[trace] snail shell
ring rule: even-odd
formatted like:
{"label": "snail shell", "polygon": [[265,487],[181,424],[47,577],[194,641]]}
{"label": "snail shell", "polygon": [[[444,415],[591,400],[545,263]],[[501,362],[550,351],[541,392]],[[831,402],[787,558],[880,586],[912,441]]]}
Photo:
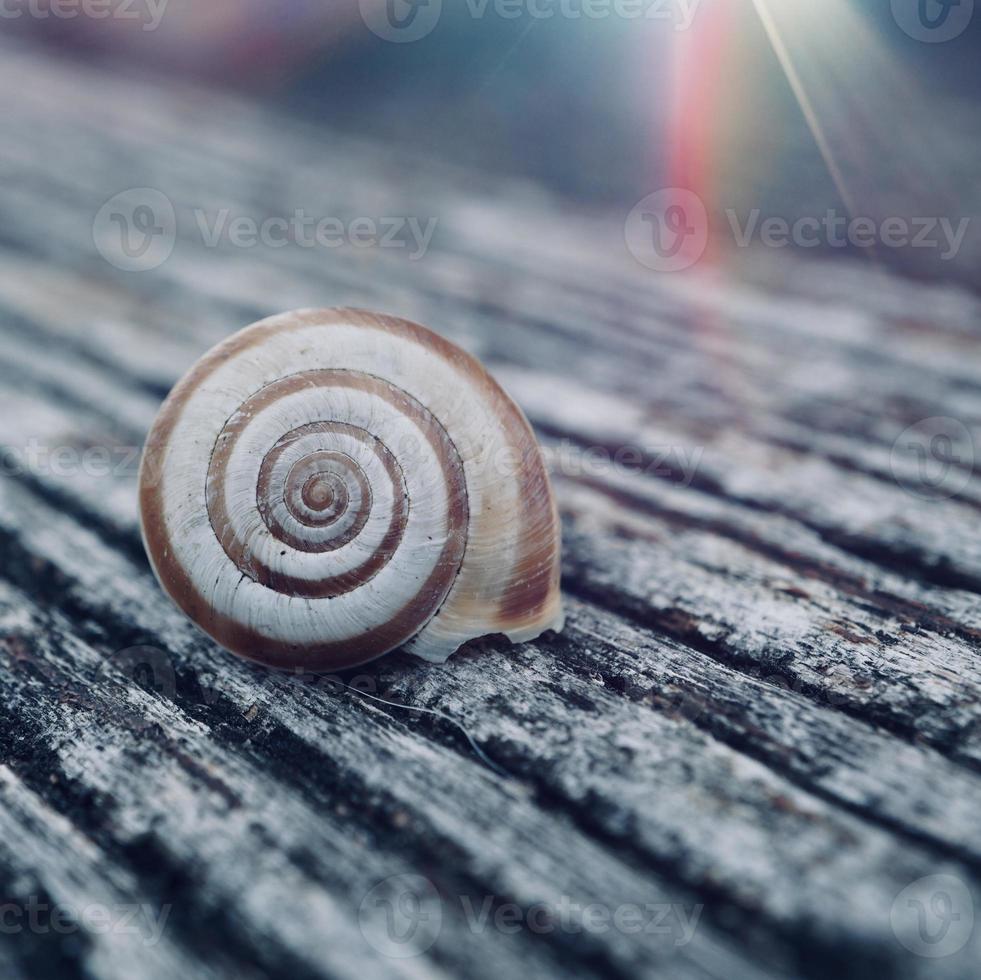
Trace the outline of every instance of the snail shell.
{"label": "snail shell", "polygon": [[503,633],[517,643],[562,626],[559,574],[560,528],[545,466],[530,427],[519,409],[475,359],[434,332],[408,321],[359,310],[302,310],[275,316],[238,332],[208,352],[172,390],[151,429],[140,467],[140,505],[143,539],[158,581],[182,610],[218,643],[238,654],[272,666],[323,670],[359,665],[400,646],[425,659],[442,662],[465,641],[488,633]]}

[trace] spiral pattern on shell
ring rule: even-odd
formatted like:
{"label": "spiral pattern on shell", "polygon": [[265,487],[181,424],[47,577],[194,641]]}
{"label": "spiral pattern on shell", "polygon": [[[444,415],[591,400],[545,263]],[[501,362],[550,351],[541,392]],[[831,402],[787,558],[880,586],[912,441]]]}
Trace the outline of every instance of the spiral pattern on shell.
{"label": "spiral pattern on shell", "polygon": [[239,332],[205,355],[169,395],[148,438],[139,480],[143,537],[157,578],[176,603],[213,638],[235,652],[271,665],[322,669],[358,665],[401,645],[427,659],[443,660],[468,638],[498,632],[520,641],[562,624],[558,582],[559,534],[555,507],[539,449],[521,412],[474,358],[432,332],[406,321],[350,309],[284,313]]}

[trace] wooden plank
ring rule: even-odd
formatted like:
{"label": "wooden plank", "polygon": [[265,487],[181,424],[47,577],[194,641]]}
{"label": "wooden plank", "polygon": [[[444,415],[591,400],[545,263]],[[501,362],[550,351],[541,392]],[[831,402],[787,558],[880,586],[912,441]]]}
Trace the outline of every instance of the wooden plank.
{"label": "wooden plank", "polygon": [[[63,577],[64,605],[104,649],[104,632],[120,633],[109,617],[132,601],[145,605],[138,632],[143,642],[165,642],[174,674],[159,673],[159,694],[143,692],[86,643],[75,639],[64,616],[45,623],[49,647],[37,647],[38,627],[24,620],[24,602],[8,592],[8,642],[34,643],[27,675],[43,673],[44,687],[60,689],[56,703],[25,690],[14,700],[13,720],[27,738],[39,738],[54,755],[47,764],[73,798],[89,796],[112,801],[97,833],[113,851],[149,850],[155,862],[174,869],[194,867],[205,880],[188,883],[182,900],[196,902],[196,916],[234,915],[250,923],[244,934],[269,946],[267,965],[291,953],[308,972],[325,959],[325,942],[351,961],[326,960],[328,976],[360,971],[373,950],[354,931],[359,903],[374,884],[411,867],[420,867],[446,891],[446,915],[480,907],[485,896],[510,896],[525,907],[570,895],[583,906],[603,901],[658,903],[681,909],[691,895],[635,871],[563,822],[550,822],[521,788],[496,778],[464,751],[462,765],[454,765],[458,750],[443,748],[351,694],[338,698],[330,684],[306,684],[236,664],[208,674],[204,699],[198,665],[209,645],[158,598],[145,576],[136,574],[132,595],[108,594],[93,581],[73,583]],[[711,975],[756,975],[706,930],[691,950],[662,935],[642,935],[634,942],[583,942],[576,954],[618,966],[665,959],[680,976],[701,976],[704,963],[715,963]],[[534,961],[546,975],[561,971],[562,954],[516,949],[511,963],[493,933],[458,925],[445,936],[445,956],[460,969],[471,957],[484,964],[489,977]],[[236,865],[235,855],[251,852],[261,841],[263,860]],[[61,537],[66,528],[55,514],[43,536]],[[82,610],[82,603],[102,595],[110,608]],[[78,567],[93,566],[93,554],[77,554]],[[14,691],[28,679],[14,673],[8,679]],[[314,871],[315,882],[301,883],[296,875]],[[438,815],[429,811],[435,793],[441,801]],[[113,575],[101,561],[98,576]]]}
{"label": "wooden plank", "polygon": [[[888,900],[906,877],[928,872],[939,859],[945,868],[958,865],[928,849],[917,858],[917,847],[844,817],[742,754],[728,754],[691,728],[689,720],[674,713],[629,712],[644,723],[635,734],[616,711],[619,702],[588,681],[584,689],[574,674],[561,682],[562,699],[551,712],[542,694],[543,678],[518,676],[506,688],[501,679],[517,672],[514,651],[500,651],[500,663],[486,650],[472,661],[476,675],[459,677],[464,661],[445,678],[423,671],[438,691],[452,678],[469,694],[466,709],[461,711],[459,690],[446,690],[437,703],[481,732],[483,701],[514,705],[519,689],[533,694],[525,706],[530,737],[516,744],[514,722],[498,707],[485,745],[499,763],[546,786],[548,794],[567,796],[565,806],[575,811],[597,811],[602,832],[644,856],[653,870],[667,868],[689,886],[705,890],[710,867],[712,891],[721,890],[725,900],[753,904],[757,916],[772,917],[775,930],[789,930],[797,943],[815,944],[825,954],[843,944],[860,950],[865,930],[884,938]],[[80,621],[93,620],[96,632],[121,637],[128,623],[139,622],[131,642],[154,642],[171,652],[186,650],[193,664],[203,644],[197,633],[161,600],[154,585],[93,538],[25,498],[20,506],[45,515],[39,527],[28,527],[18,514],[17,493],[3,495],[0,519],[7,549],[14,547],[13,534],[21,535],[24,554],[48,563],[65,607]],[[338,732],[312,734],[308,706],[287,713],[283,731],[299,729],[310,747],[328,742],[336,753]],[[286,705],[250,682],[238,694],[238,709],[243,715],[256,705],[278,715]],[[678,791],[689,783],[695,800],[716,799],[723,811],[704,814],[701,828],[693,822],[693,810],[677,806]],[[793,892],[773,891],[794,861],[811,888],[802,892],[796,876]],[[857,881],[880,881],[866,905],[852,898]],[[606,720],[581,730],[583,709]],[[829,922],[815,922],[814,908],[833,908]],[[828,875],[817,875],[812,862],[819,853]],[[65,555],[61,543],[68,535],[75,544],[72,555]],[[574,746],[573,760],[565,763],[560,746]],[[220,671],[222,686],[233,677],[230,665]],[[796,852],[802,826],[807,828],[804,850]],[[616,779],[624,753],[632,765]],[[598,768],[602,776],[599,784],[585,778]],[[362,777],[366,760],[350,765]],[[740,852],[732,853],[731,840],[740,839]],[[404,779],[404,759],[393,761]],[[622,734],[626,742],[610,741],[613,732]],[[775,841],[785,842],[786,848],[774,853]],[[887,860],[880,848],[895,848]],[[541,671],[532,653],[531,670]],[[827,864],[833,852],[842,862]],[[415,663],[402,669],[420,672]],[[470,787],[459,796],[471,798]]]}

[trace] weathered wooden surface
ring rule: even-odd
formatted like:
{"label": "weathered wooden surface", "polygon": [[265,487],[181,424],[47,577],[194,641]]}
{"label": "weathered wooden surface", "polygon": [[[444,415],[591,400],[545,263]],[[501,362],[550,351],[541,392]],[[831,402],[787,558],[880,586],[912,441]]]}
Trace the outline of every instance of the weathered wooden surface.
{"label": "weathered wooden surface", "polygon": [[[981,425],[981,303],[957,289],[915,287],[863,266],[748,259],[738,281],[656,278],[633,263],[622,245],[620,216],[584,220],[540,193],[312,130],[241,104],[167,85],[132,84],[3,46],[0,70],[0,440],[6,455],[0,486],[0,802],[0,898],[14,911],[0,934],[0,967],[5,977],[384,976],[977,977],[981,932],[967,920],[981,894],[981,482],[963,460],[964,486],[950,497],[917,495],[917,473],[892,445],[907,426],[937,415]],[[144,558],[135,520],[135,453],[168,386],[211,344],[237,327],[284,308],[357,304],[427,322],[483,358],[524,406],[552,456],[566,535],[567,631],[518,648],[487,638],[435,668],[397,654],[342,680],[389,701],[432,709],[465,725],[501,773],[484,765],[448,720],[372,701],[330,679],[274,675],[232,659],[200,635],[160,594]],[[439,219],[430,251],[416,262],[395,248],[205,248],[192,211],[238,215],[411,216]],[[150,273],[120,272],[94,250],[92,221],[105,200],[130,187],[158,188],[176,204],[179,236],[172,257]],[[375,885],[401,873],[430,880],[443,921],[436,940],[418,956],[390,957]],[[951,937],[921,957],[900,942],[912,898],[930,902],[934,874],[957,881]],[[27,928],[30,901],[77,910],[136,907],[142,930]],[[651,908],[641,929],[601,918],[632,904]],[[563,908],[599,906],[591,927]],[[619,467],[602,457],[629,446]]]}

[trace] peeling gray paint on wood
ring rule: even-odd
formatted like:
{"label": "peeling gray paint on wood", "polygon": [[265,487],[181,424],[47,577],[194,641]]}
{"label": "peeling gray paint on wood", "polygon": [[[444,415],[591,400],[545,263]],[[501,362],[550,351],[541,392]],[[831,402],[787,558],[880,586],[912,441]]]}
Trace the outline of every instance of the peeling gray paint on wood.
{"label": "peeling gray paint on wood", "polygon": [[[647,276],[624,256],[616,219],[579,220],[558,202],[462,172],[395,164],[374,147],[214,96],[204,103],[184,88],[128,86],[94,71],[72,70],[2,44],[0,103],[7,135],[0,153],[0,439],[9,461],[0,480],[0,892],[6,902],[167,912],[157,942],[116,930],[41,936],[22,930],[0,945],[3,976],[302,977],[569,976],[969,978],[978,973],[981,927],[953,955],[927,960],[901,945],[891,917],[905,887],[934,875],[950,875],[981,900],[981,537],[976,533],[981,486],[974,474],[953,498],[923,501],[897,483],[892,442],[910,423],[939,414],[976,426],[981,415],[978,301],[954,288],[924,291],[873,269],[778,258],[710,291]],[[342,679],[394,704],[372,701],[330,679],[274,675],[225,655],[182,618],[155,586],[138,540],[134,456],[167,388],[208,347],[239,325],[289,307],[345,304],[380,308],[429,323],[484,359],[531,416],[551,457],[566,532],[567,631],[518,648],[487,637],[436,668],[398,654]],[[385,250],[208,250],[194,234],[193,208],[225,206],[244,214],[288,213],[315,195],[325,214],[413,213],[440,217],[432,251],[419,263]],[[107,197],[131,186],[158,187],[175,200],[185,229],[172,257],[151,275],[122,274],[92,248],[91,220]],[[363,904],[379,881],[406,873],[429,879],[440,896],[441,933],[419,957],[388,958],[363,928]],[[567,903],[612,909],[635,904],[664,910],[668,930],[529,928],[527,915]],[[524,926],[499,929],[478,914],[514,908]],[[633,470],[581,451],[635,449]],[[109,468],[70,465],[91,447],[108,451]],[[450,717],[465,727],[502,773],[484,767]],[[68,461],[27,459],[31,448],[68,447]],[[60,146],[79,147],[66,167]]]}

